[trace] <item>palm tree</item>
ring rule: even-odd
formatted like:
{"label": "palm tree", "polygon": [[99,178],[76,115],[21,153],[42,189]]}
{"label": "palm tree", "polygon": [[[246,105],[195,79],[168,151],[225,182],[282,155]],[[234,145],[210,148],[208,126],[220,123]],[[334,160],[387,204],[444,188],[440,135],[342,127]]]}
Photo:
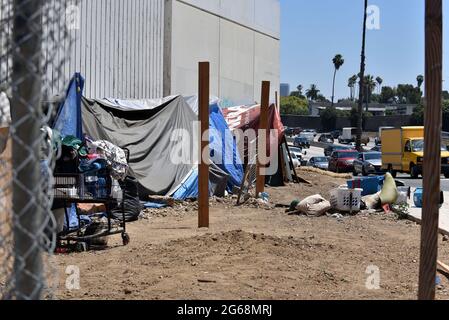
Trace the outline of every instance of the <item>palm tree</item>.
{"label": "palm tree", "polygon": [[334,72],[333,81],[332,100],[332,106],[334,105],[335,87],[336,74],[337,72],[344,63],[344,60],[342,55],[340,54],[336,54],[332,61],[334,65]]}
{"label": "palm tree", "polygon": [[376,81],[375,81],[373,76],[371,75],[366,75],[364,81],[366,97],[365,96],[366,102],[366,110],[368,113],[369,109],[369,104],[371,101],[371,96],[376,87]]}
{"label": "palm tree", "polygon": [[358,75],[354,75],[348,79],[348,86],[350,89],[350,98],[352,102],[354,100],[355,92],[355,86],[357,82],[358,77],[356,76]]}
{"label": "palm tree", "polygon": [[[364,88],[365,59],[366,35],[367,14],[368,4],[368,0],[364,0],[364,15],[362,31],[362,45],[361,54],[360,77],[360,89]],[[357,135],[356,144],[359,151],[363,151],[361,144],[362,133],[363,127],[362,128],[363,120],[363,90],[360,90],[359,95],[358,107],[357,128]]]}
{"label": "palm tree", "polygon": [[320,91],[319,89],[318,91],[316,84],[312,84],[308,90],[306,90],[306,95],[309,100],[315,101],[317,98]]}
{"label": "palm tree", "polygon": [[380,95],[381,90],[381,86],[383,82],[383,79],[382,78],[378,76],[376,79],[376,80],[378,87],[379,93]]}
{"label": "palm tree", "polygon": [[418,88],[421,89],[421,87],[424,81],[424,77],[423,75],[419,75],[418,74],[417,79]]}

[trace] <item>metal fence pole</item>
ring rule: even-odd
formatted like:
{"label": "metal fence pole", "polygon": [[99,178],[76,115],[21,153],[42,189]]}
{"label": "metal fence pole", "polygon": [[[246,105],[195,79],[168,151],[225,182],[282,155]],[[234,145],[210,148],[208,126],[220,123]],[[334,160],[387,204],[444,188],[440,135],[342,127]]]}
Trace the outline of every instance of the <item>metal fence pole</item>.
{"label": "metal fence pole", "polygon": [[14,216],[13,221],[14,243],[14,291],[13,296],[17,299],[37,299],[41,298],[44,285],[43,276],[43,267],[40,243],[36,236],[42,232],[43,211],[41,202],[40,181],[40,128],[41,124],[39,120],[42,115],[41,106],[41,88],[40,65],[42,28],[41,19],[43,0],[14,0],[13,44],[14,42],[12,82],[13,83],[11,108],[13,145],[12,157],[13,161],[13,206]]}

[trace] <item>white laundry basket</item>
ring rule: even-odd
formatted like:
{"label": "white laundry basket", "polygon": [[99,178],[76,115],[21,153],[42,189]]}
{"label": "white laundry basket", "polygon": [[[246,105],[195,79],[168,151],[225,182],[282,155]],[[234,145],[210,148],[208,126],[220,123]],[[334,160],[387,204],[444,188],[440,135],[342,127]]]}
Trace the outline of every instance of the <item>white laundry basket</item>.
{"label": "white laundry basket", "polygon": [[330,201],[332,208],[342,212],[356,212],[360,211],[361,204],[361,200],[363,189],[349,189],[346,187],[341,187],[330,191],[331,198]]}

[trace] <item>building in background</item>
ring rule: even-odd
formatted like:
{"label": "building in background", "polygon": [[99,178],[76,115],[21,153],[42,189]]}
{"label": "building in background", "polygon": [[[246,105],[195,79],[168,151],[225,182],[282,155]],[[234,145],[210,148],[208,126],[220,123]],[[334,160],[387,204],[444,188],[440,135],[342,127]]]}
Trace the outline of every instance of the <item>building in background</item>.
{"label": "building in background", "polygon": [[[111,97],[129,99],[157,98],[174,94],[193,95],[197,93],[198,61],[211,61],[211,94],[221,97],[229,105],[253,103],[260,100],[261,80],[271,81],[271,98],[274,102],[275,91],[279,91],[280,65],[280,0],[84,0],[72,1],[48,1],[47,12],[61,12],[61,5],[66,13],[43,31],[43,55],[54,57],[54,65],[62,67],[46,69],[47,79],[57,79],[46,84],[46,98],[64,94],[70,78],[76,72],[80,72],[86,79],[84,93],[86,97],[95,98]],[[11,61],[5,58],[0,61],[0,82],[7,82],[11,67]],[[65,55],[71,41],[72,45],[70,52]],[[68,37],[63,30],[68,26]]]}
{"label": "building in background", "polygon": [[281,83],[280,86],[280,96],[283,97],[287,97],[289,96],[291,92],[290,89],[290,85],[285,83]]}

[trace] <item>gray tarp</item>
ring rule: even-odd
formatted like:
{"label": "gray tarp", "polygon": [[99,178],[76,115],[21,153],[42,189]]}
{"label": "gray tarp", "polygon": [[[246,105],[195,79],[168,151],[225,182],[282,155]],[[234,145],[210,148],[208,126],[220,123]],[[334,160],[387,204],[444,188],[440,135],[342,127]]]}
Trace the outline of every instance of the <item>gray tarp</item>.
{"label": "gray tarp", "polygon": [[[198,118],[181,95],[164,101],[162,105],[155,105],[147,104],[148,108],[143,110],[130,110],[112,102],[108,103],[104,100],[93,100],[82,98],[82,108],[83,132],[96,140],[107,140],[120,147],[130,149],[130,175],[138,179],[142,191],[140,195],[144,198],[148,195],[171,195],[194,169],[194,164],[174,164],[171,160],[171,153],[175,146],[179,147],[179,142],[173,142],[171,137],[174,130],[181,129],[189,133],[190,138],[184,135],[183,142],[190,144],[190,153],[199,152],[193,149],[194,129],[194,123]],[[222,171],[222,176],[217,178],[217,172],[213,167],[214,173],[211,177],[212,190],[222,189],[222,184],[226,185],[226,174]]]}

